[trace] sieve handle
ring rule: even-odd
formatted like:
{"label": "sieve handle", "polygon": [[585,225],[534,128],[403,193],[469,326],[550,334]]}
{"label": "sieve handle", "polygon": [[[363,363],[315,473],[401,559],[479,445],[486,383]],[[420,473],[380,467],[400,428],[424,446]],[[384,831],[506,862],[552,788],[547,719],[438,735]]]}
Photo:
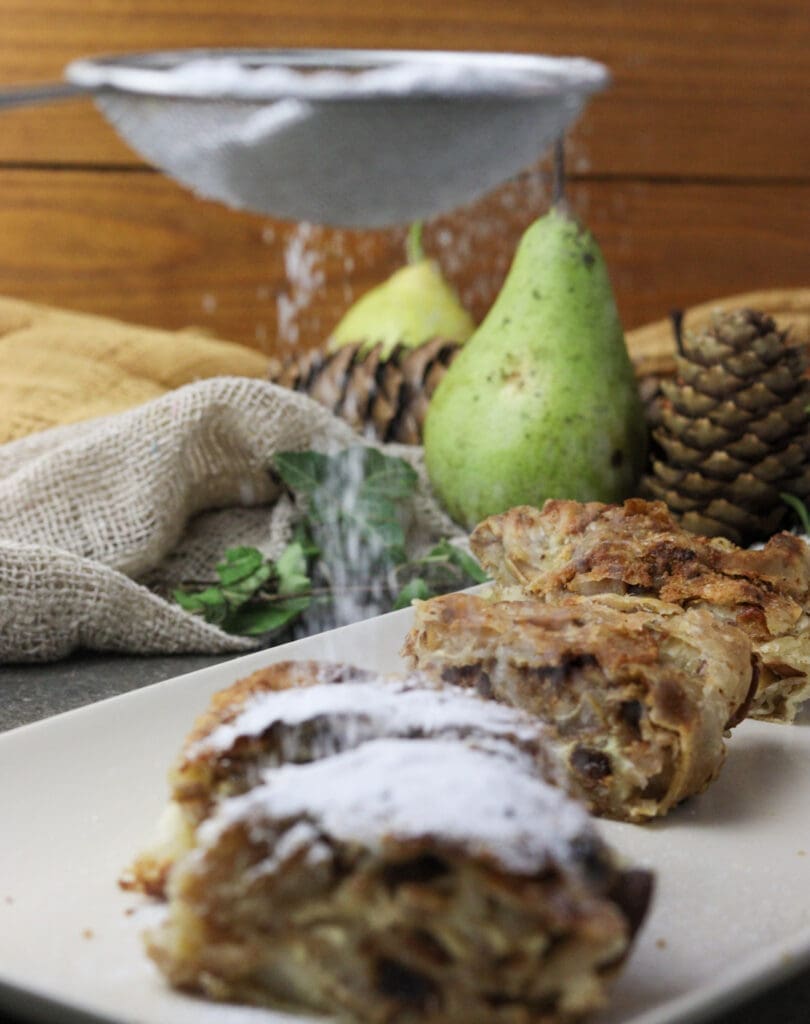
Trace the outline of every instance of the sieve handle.
{"label": "sieve handle", "polygon": [[92,90],[69,83],[47,83],[40,85],[23,86],[0,90],[0,110],[70,98],[86,95]]}

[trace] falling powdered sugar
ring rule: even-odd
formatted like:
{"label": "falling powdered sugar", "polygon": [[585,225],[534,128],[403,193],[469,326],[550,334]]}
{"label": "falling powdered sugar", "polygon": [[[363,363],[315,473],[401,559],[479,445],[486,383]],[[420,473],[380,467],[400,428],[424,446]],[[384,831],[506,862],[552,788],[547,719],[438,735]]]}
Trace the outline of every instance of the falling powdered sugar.
{"label": "falling powdered sugar", "polygon": [[309,306],[318,290],[323,287],[325,280],[321,251],[318,247],[315,229],[308,222],[302,222],[295,227],[286,243],[284,251],[284,261],[285,277],[289,287],[277,297],[277,330],[279,341],[294,345],[300,338],[299,314]]}

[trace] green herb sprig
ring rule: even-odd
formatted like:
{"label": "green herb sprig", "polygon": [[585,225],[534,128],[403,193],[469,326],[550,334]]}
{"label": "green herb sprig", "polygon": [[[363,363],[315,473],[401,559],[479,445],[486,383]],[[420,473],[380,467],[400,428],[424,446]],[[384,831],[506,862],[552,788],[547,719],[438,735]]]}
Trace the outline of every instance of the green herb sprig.
{"label": "green herb sprig", "polygon": [[229,548],[216,568],[217,580],[196,591],[185,585],[172,593],[180,606],[231,633],[280,640],[296,626],[310,632],[328,627],[342,604],[350,603],[355,619],[406,606],[415,598],[424,599],[488,579],[473,557],[444,539],[419,560],[407,560],[405,532],[409,507],[419,477],[408,462],[359,445],[330,456],[311,451],[277,453],[272,469],[297,500],[301,511],[293,537],[277,560],[268,559],[254,547]]}
{"label": "green herb sprig", "polygon": [[466,552],[443,539],[422,558],[397,567],[398,578],[406,580],[392,604],[395,609],[406,607],[415,599],[425,600],[434,595],[461,589],[475,583],[485,583],[488,578],[475,559]]}
{"label": "green herb sprig", "polygon": [[258,549],[251,547],[237,547],[226,550],[224,561],[215,566],[219,582],[196,592],[190,592],[182,588],[175,590],[173,596],[185,610],[199,615],[230,633],[252,636],[278,632],[309,608],[312,599],[307,550],[299,540],[293,540],[285,549],[277,561],[267,560]]}

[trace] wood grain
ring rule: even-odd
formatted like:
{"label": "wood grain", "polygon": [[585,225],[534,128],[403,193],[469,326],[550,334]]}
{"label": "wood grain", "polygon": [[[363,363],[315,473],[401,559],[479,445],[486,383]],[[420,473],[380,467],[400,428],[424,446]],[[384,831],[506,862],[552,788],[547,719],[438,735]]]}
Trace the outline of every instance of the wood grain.
{"label": "wood grain", "polygon": [[[402,232],[360,233],[281,224],[198,200],[159,176],[142,172],[37,171],[0,169],[0,291],[17,297],[169,328],[195,325],[270,353],[291,343],[308,348],[322,343],[342,312],[359,293],[383,278],[402,260]],[[632,327],[661,318],[668,310],[755,288],[801,286],[809,279],[806,225],[794,212],[810,205],[810,184],[771,187],[608,181],[574,185],[571,202],[593,229],[608,260],[625,326]],[[543,178],[527,175],[461,216],[442,218],[429,224],[425,241],[478,319],[485,313],[504,277],[519,230],[547,206]]]}
{"label": "wood grain", "polygon": [[[596,233],[608,260],[626,327],[664,318],[668,310],[751,290],[810,283],[810,247],[807,242],[810,187],[810,24],[806,0],[676,0],[638,5],[621,0],[503,0],[466,0],[440,5],[424,0],[307,0],[96,0],[80,8],[71,0],[0,0],[0,85],[58,78],[68,61],[86,54],[195,46],[345,46],[576,53],[604,61],[614,73],[613,87],[592,102],[567,141],[571,203]],[[355,296],[386,276],[402,260],[402,231],[348,232],[272,221],[201,201],[145,167],[86,100],[3,113],[0,135],[0,293],[167,328],[197,325],[268,352],[319,345]],[[477,319],[483,316],[500,286],[522,230],[548,206],[547,169],[540,163],[476,204],[428,223],[425,239]]]}

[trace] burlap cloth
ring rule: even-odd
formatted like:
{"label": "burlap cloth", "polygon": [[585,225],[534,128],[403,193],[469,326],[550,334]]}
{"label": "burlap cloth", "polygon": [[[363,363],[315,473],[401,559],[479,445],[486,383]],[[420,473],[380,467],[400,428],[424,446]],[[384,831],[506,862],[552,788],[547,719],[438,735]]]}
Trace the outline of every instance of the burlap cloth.
{"label": "burlap cloth", "polygon": [[[293,508],[268,471],[273,453],[284,450],[330,451],[363,441],[315,401],[262,380],[239,376],[216,376],[164,392],[123,412],[33,432],[0,446],[0,662],[55,660],[78,648],[139,653],[236,652],[254,649],[256,641],[230,635],[186,612],[165,596],[180,582],[212,579],[226,548],[247,543],[274,558],[287,542]],[[458,530],[436,504],[426,480],[420,447],[386,446],[385,450],[409,460],[421,477],[407,534],[409,554],[417,555],[443,536],[458,536]],[[242,360],[244,352],[206,351],[218,368]],[[68,405],[82,415],[73,390]]]}

